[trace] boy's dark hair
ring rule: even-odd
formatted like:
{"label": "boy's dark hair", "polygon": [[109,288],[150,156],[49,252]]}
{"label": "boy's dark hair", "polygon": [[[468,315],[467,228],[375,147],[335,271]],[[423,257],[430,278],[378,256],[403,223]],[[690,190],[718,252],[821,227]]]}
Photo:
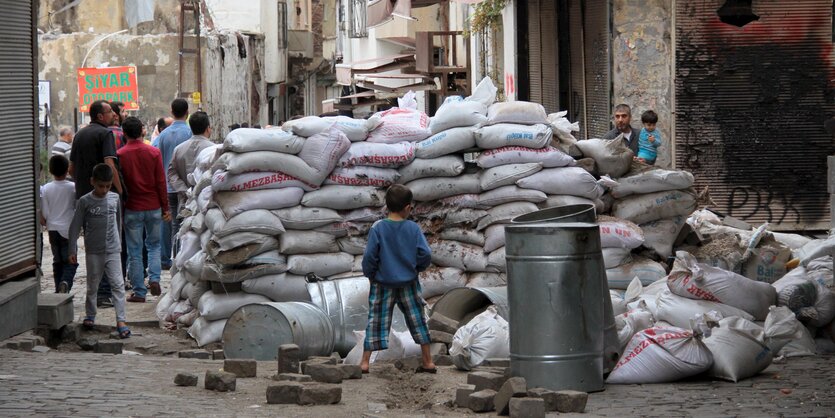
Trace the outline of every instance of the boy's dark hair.
{"label": "boy's dark hair", "polygon": [[209,117],[206,112],[201,111],[197,111],[190,116],[189,121],[189,125],[193,134],[196,135],[201,135],[205,134],[210,125]]}
{"label": "boy's dark hair", "polygon": [[113,182],[113,172],[110,166],[104,163],[100,163],[95,165],[92,172],[92,177],[94,181],[107,182]]}
{"label": "boy's dark hair", "polygon": [[240,127],[243,128],[250,128],[250,126],[248,122],[244,122],[240,124]]}
{"label": "boy's dark hair", "polygon": [[391,212],[400,212],[408,205],[412,203],[413,195],[410,189],[405,186],[397,184],[394,184],[388,188],[385,196],[387,209]]}
{"label": "boy's dark hair", "polygon": [[120,122],[123,122],[121,118],[121,112],[125,105],[123,102],[119,101],[114,101],[110,102],[111,107]]}
{"label": "boy's dark hair", "polygon": [[63,177],[67,175],[69,166],[69,162],[65,156],[61,155],[55,155],[50,158],[48,163],[50,175],[51,174],[56,177]]}
{"label": "boy's dark hair", "polygon": [[158,132],[162,132],[167,126],[166,123],[165,118],[159,118],[157,122],[157,128]]}
{"label": "boy's dark hair", "polygon": [[98,116],[103,113],[103,104],[109,104],[109,102],[102,100],[98,100],[93,102],[90,106],[89,110],[89,114],[91,121],[96,121]]}
{"label": "boy's dark hair", "polygon": [[234,123],[230,125],[229,124],[229,128],[230,132],[235,130],[241,128],[240,124],[236,123]]}
{"label": "boy's dark hair", "polygon": [[187,100],[180,98],[178,98],[173,100],[171,104],[171,108],[172,114],[175,118],[180,119],[186,116],[188,112],[188,108],[189,106]]}
{"label": "boy's dark hair", "polygon": [[648,111],[643,112],[641,116],[641,119],[642,123],[651,123],[655,124],[658,120],[658,116],[655,112],[651,110],[646,110]]}
{"label": "boy's dark hair", "polygon": [[136,117],[131,116],[126,118],[122,123],[122,129],[125,136],[130,139],[140,139],[142,136],[143,123]]}

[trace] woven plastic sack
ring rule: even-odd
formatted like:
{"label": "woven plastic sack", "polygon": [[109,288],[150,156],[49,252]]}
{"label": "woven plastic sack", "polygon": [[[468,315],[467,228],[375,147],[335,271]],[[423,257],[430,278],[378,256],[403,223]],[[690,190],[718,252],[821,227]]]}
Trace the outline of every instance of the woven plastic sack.
{"label": "woven plastic sack", "polygon": [[507,124],[498,124],[496,125],[482,127],[475,132],[476,145],[480,148],[485,149],[494,149],[511,146],[520,146],[538,149],[543,148],[550,144],[552,137],[552,130],[545,124],[529,125]]}
{"label": "woven plastic sack", "polygon": [[481,365],[487,358],[504,358],[509,356],[510,344],[509,326],[506,320],[499,315],[494,306],[489,306],[487,310],[476,316],[470,321],[455,332],[449,352],[456,367],[460,370],[470,370]]}
{"label": "woven plastic sack", "polygon": [[336,165],[340,167],[367,166],[386,168],[397,168],[410,163],[415,157],[415,148],[414,144],[407,142],[403,142],[392,144],[386,144],[367,142],[358,142],[350,145],[346,152],[340,158]]}
{"label": "woven plastic sack", "polygon": [[429,159],[416,158],[409,164],[403,166],[398,169],[400,176],[397,182],[403,184],[420,178],[435,177],[454,177],[460,175],[464,170],[464,162],[462,157],[457,155],[450,155],[441,157]]}
{"label": "woven plastic sack", "polygon": [[416,152],[416,157],[424,159],[430,159],[435,158],[469,149],[475,146],[475,127],[458,127],[442,131],[434,134],[428,138],[415,144]]}
{"label": "woven plastic sack", "polygon": [[530,125],[547,123],[547,115],[543,106],[538,103],[522,101],[514,101],[510,102],[503,102],[495,103],[488,108],[486,125],[492,125],[500,123],[508,123]]}
{"label": "woven plastic sack", "polygon": [[637,333],[630,341],[624,351],[623,355],[609,376],[606,382],[610,384],[632,384],[669,383],[700,374],[710,368],[713,362],[712,354],[700,339],[694,336],[693,332],[682,328],[670,327],[653,327]]}
{"label": "woven plastic sack", "polygon": [[368,142],[383,143],[393,144],[405,141],[410,142],[414,142],[421,141],[429,137],[432,133],[429,128],[429,117],[425,113],[413,109],[401,108],[393,108],[378,114],[382,123],[370,133],[367,139]]}
{"label": "woven plastic sack", "polygon": [[543,167],[548,168],[561,167],[574,165],[574,159],[556,148],[549,146],[542,148],[531,148],[523,146],[507,146],[499,148],[487,150],[480,153],[476,161],[479,167],[484,169],[506,164],[532,163],[534,162],[542,164]]}
{"label": "woven plastic sack", "polygon": [[266,151],[279,152],[291,154],[296,154],[300,152],[304,143],[304,138],[300,137],[279,129],[266,129],[240,128],[232,131],[225,137],[222,147],[224,151],[243,153],[243,152]]}

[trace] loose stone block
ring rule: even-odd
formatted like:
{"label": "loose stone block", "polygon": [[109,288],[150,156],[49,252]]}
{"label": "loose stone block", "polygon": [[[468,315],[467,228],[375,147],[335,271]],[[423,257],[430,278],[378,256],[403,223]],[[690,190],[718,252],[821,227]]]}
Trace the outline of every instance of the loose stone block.
{"label": "loose stone block", "polygon": [[343,373],[343,379],[362,379],[362,368],[358,365],[340,364],[342,365],[337,365]]}
{"label": "loose stone block", "polygon": [[302,374],[309,374],[306,370],[309,365],[315,364],[336,365],[337,363],[332,357],[313,356],[308,358],[308,359],[300,362],[300,367]]}
{"label": "loose stone block", "polygon": [[269,385],[266,390],[267,404],[298,404],[303,387],[302,383],[287,381],[277,384]]}
{"label": "loose stone block", "polygon": [[588,394],[584,392],[568,390],[564,390],[560,391],[556,391],[556,411],[566,413],[572,412],[581,413],[584,411],[588,398]]}
{"label": "loose stone block", "polygon": [[81,337],[81,325],[77,323],[71,323],[64,326],[60,329],[60,337],[62,342],[67,343],[74,342],[78,341]]}
{"label": "loose stone block", "polygon": [[309,375],[315,381],[325,383],[333,383],[335,384],[342,383],[343,377],[343,373],[340,367],[336,365],[326,364],[308,364],[305,370],[305,374]]}
{"label": "loose stone block", "polygon": [[495,409],[499,415],[509,415],[509,403],[511,398],[524,397],[527,395],[527,387],[525,379],[521,377],[511,377],[501,387],[494,399]]}
{"label": "loose stone block", "polygon": [[545,406],[545,410],[549,412],[557,411],[557,394],[555,391],[543,388],[533,388],[528,390],[527,397],[538,398],[543,399]]}
{"label": "loose stone block", "polygon": [[175,377],[174,381],[175,385],[180,386],[196,386],[198,382],[198,376],[194,374],[188,373],[178,373]]}
{"label": "loose stone block", "polygon": [[211,352],[212,360],[224,360],[225,358],[225,354],[223,350],[214,350]]}
{"label": "loose stone block", "polygon": [[303,386],[301,392],[298,404],[303,405],[321,405],[336,404],[341,401],[342,390],[341,386],[332,384],[309,384]]}
{"label": "loose stone block", "polygon": [[207,359],[212,359],[212,354],[206,350],[198,349],[193,350],[183,350],[178,353],[178,357],[181,358]]}
{"label": "loose stone block", "polygon": [[511,398],[509,404],[509,414],[511,418],[545,418],[545,407],[543,399],[537,398]]}
{"label": "loose stone block", "polygon": [[124,344],[120,341],[99,340],[95,345],[94,352],[99,353],[118,354],[122,354]]}
{"label": "loose stone block", "polygon": [[278,373],[298,373],[301,359],[301,351],[299,346],[295,344],[284,344],[279,346],[278,351]]}
{"label": "loose stone block", "polygon": [[451,344],[453,339],[454,334],[435,330],[430,330],[429,333],[431,342],[438,343]]}
{"label": "loose stone block", "polygon": [[482,365],[492,367],[509,368],[510,366],[510,358],[490,358],[485,360],[484,364]]}
{"label": "loose stone block", "polygon": [[452,358],[450,355],[436,355],[434,356],[433,357],[433,361],[436,365],[437,366],[450,366],[454,365]]}
{"label": "loose stone block", "polygon": [[87,351],[93,351],[98,341],[96,339],[88,337],[86,337],[79,339],[76,343],[82,350]]}
{"label": "loose stone block", "polygon": [[498,391],[506,380],[505,376],[499,374],[487,372],[472,372],[468,374],[467,383],[475,385],[477,392],[486,389],[490,389],[494,391]]}
{"label": "loose stone block", "polygon": [[457,407],[464,408],[469,408],[469,395],[475,392],[475,385],[469,384],[462,384],[457,387],[456,391],[456,395],[455,402]]}
{"label": "loose stone block", "polygon": [[491,389],[484,389],[470,394],[468,400],[468,406],[471,411],[476,412],[488,412],[494,410],[494,398],[497,392]]}
{"label": "loose stone block", "polygon": [[459,322],[445,316],[439,313],[433,313],[427,322],[427,325],[430,330],[434,330],[452,334],[454,335],[459,327]]}
{"label": "loose stone block", "polygon": [[222,371],[207,371],[204,380],[204,385],[205,389],[221,392],[234,391],[236,390],[236,377],[234,374]]}
{"label": "loose stone block", "polygon": [[273,376],[273,380],[283,381],[302,382],[312,382],[313,380],[310,375],[305,375],[294,373],[281,373]]}
{"label": "loose stone block", "polygon": [[225,359],[223,370],[227,372],[235,374],[237,377],[242,378],[257,377],[257,363],[255,360],[247,359]]}

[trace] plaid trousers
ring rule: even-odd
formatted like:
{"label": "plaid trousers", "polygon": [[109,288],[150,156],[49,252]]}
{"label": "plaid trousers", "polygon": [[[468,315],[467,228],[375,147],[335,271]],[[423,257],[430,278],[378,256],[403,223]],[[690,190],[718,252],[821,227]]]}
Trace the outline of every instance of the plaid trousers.
{"label": "plaid trousers", "polygon": [[419,281],[416,280],[406,286],[399,288],[388,288],[371,281],[369,296],[369,312],[364,347],[364,351],[375,351],[388,349],[388,339],[394,306],[397,305],[403,314],[413,338],[417,344],[430,344],[430,337],[423,309],[426,303],[420,296],[421,291]]}

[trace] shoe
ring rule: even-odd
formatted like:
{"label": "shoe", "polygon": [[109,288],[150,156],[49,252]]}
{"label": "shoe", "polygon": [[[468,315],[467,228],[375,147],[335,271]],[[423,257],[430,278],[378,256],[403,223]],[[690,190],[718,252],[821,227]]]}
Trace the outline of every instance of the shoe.
{"label": "shoe", "polygon": [[172,264],[162,264],[161,267],[162,270],[170,270],[172,268]]}
{"label": "shoe", "polygon": [[65,282],[60,282],[58,286],[58,293],[62,293],[65,294],[69,292],[69,287],[67,283]]}
{"label": "shoe", "polygon": [[110,297],[101,297],[97,298],[97,307],[100,308],[111,308],[114,306],[112,301]]}
{"label": "shoe", "polygon": [[160,282],[150,282],[148,287],[152,296],[160,296],[161,294],[161,289],[159,283]]}
{"label": "shoe", "polygon": [[130,283],[126,282],[125,283],[125,289],[126,291],[131,290],[132,290],[132,285]]}
{"label": "shoe", "polygon": [[142,303],[146,302],[146,298],[142,297],[139,297],[135,295],[132,295],[126,299],[127,302]]}

